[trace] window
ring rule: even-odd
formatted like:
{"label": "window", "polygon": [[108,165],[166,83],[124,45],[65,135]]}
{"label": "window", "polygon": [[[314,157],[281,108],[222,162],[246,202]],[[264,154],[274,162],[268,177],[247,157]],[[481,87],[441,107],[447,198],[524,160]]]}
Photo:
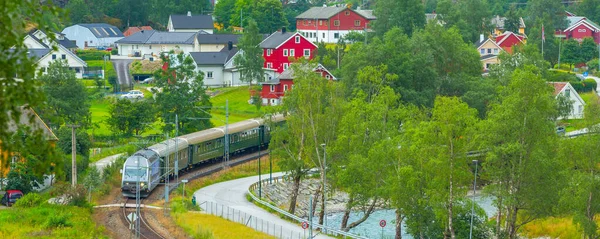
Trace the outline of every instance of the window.
{"label": "window", "polygon": [[52,56],[52,60],[55,60],[56,59],[56,55],[54,53]]}
{"label": "window", "polygon": [[288,49],[284,49],[283,52],[283,56],[288,56]]}
{"label": "window", "polygon": [[78,73],[82,72],[81,71],[81,68],[77,67],[79,68],[75,68],[75,72]]}
{"label": "window", "polygon": [[291,88],[294,89],[294,85],[292,85]]}
{"label": "window", "polygon": [[488,50],[487,48],[487,53],[490,54],[492,53],[492,49],[490,47]]}
{"label": "window", "polygon": [[272,63],[268,62],[267,64],[266,62],[266,65],[268,69],[272,69]]}
{"label": "window", "polygon": [[266,51],[266,55],[269,56],[271,55],[271,49],[267,49]]}
{"label": "window", "polygon": [[494,54],[498,54],[499,50],[500,49],[496,48],[494,50]]}
{"label": "window", "polygon": [[339,33],[334,33],[334,37],[335,39],[339,39]]}
{"label": "window", "polygon": [[486,65],[485,69],[489,69],[491,64],[490,63],[486,63]]}
{"label": "window", "polygon": [[149,45],[149,49],[152,49],[152,45]]}
{"label": "window", "polygon": [[347,16],[350,15],[350,11],[346,10],[348,11],[345,11],[345,15]]}
{"label": "window", "polygon": [[579,105],[578,108],[578,110],[579,114],[583,113],[583,105]]}
{"label": "window", "polygon": [[270,92],[274,92],[275,90],[275,85],[270,85]]}
{"label": "window", "polygon": [[304,49],[303,54],[303,56],[310,56],[310,49]]}
{"label": "window", "polygon": [[65,60],[66,58],[66,54],[62,54],[61,57],[61,59]]}
{"label": "window", "polygon": [[289,55],[291,56],[295,56],[295,49],[290,49],[290,51]]}
{"label": "window", "polygon": [[485,54],[485,49],[481,48],[483,49],[480,49],[480,54]]}
{"label": "window", "polygon": [[326,74],[325,78],[329,80],[331,78],[330,75]]}
{"label": "window", "polygon": [[355,20],[354,25],[356,26],[360,26],[361,24],[360,20]]}
{"label": "window", "polygon": [[295,43],[300,43],[300,36],[296,36],[295,39]]}
{"label": "window", "polygon": [[340,21],[338,20],[334,20],[334,26],[340,26]]}
{"label": "window", "polygon": [[207,78],[212,79],[213,77],[213,72],[211,71],[209,71],[206,73],[207,77]]}
{"label": "window", "polygon": [[322,33],[322,38],[325,38],[325,33]]}
{"label": "window", "polygon": [[566,89],[565,91],[565,95],[568,99],[570,96],[570,89]]}
{"label": "window", "polygon": [[284,85],[284,92],[288,90],[288,85]]}
{"label": "window", "polygon": [[288,63],[283,63],[283,69],[286,70],[287,70],[289,66]]}
{"label": "window", "polygon": [[319,25],[323,25],[323,21],[321,20],[319,20]]}
{"label": "window", "polygon": [[307,20],[303,20],[303,25],[306,25],[304,26],[308,25]]}
{"label": "window", "polygon": [[139,45],[135,45],[136,49],[139,49]]}

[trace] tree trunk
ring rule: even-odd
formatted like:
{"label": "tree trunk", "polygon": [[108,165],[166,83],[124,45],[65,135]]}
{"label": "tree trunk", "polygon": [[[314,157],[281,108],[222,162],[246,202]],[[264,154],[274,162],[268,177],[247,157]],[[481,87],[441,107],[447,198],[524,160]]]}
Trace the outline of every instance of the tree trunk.
{"label": "tree trunk", "polygon": [[[313,202],[312,207],[310,213],[312,215],[314,215],[318,203],[315,202],[318,201],[319,198],[321,193],[321,185],[319,185],[313,196]],[[321,224],[321,223],[322,222],[318,223]]]}
{"label": "tree trunk", "polygon": [[[323,185],[322,195],[320,199],[321,203],[321,210],[319,216],[319,224],[323,225],[325,214],[325,194],[326,190],[325,189],[326,185]],[[323,173],[325,169],[321,169],[321,181],[324,182],[323,177],[324,177],[324,173]],[[319,186],[319,189],[321,189],[321,186]],[[320,191],[322,190],[317,190]]]}
{"label": "tree trunk", "polygon": [[501,234],[501,228],[502,210],[502,197],[498,197],[498,202],[496,220],[496,238],[500,238],[499,237]]}
{"label": "tree trunk", "polygon": [[454,151],[452,141],[450,141],[450,169],[449,182],[449,186],[448,217],[448,230],[450,235],[449,235],[451,239],[455,239],[456,238],[454,229],[453,224],[453,201],[454,197],[453,192],[453,181]]}
{"label": "tree trunk", "polygon": [[289,209],[289,213],[293,214],[295,213],[296,205],[297,198],[299,190],[301,178],[300,176],[297,176],[293,178],[294,182],[292,190],[292,193],[290,201]]}
{"label": "tree trunk", "polygon": [[352,206],[354,199],[353,194],[350,194],[348,202],[347,201],[346,205],[340,229],[343,230],[347,227],[348,222],[350,213],[351,213]]}
{"label": "tree trunk", "polygon": [[518,211],[519,210],[515,207],[512,208],[510,217],[511,216],[509,224],[509,228],[508,235],[510,239],[516,239],[517,237],[516,223]]}
{"label": "tree trunk", "polygon": [[399,209],[396,209],[395,214],[396,214],[395,233],[395,239],[402,239],[402,227],[403,215],[401,214]]}
{"label": "tree trunk", "polygon": [[364,214],[363,217],[356,221],[352,223],[345,228],[343,230],[347,232],[348,231],[353,228],[359,225],[367,219],[373,211],[377,201],[379,200],[375,199],[374,199],[371,204],[367,210]]}

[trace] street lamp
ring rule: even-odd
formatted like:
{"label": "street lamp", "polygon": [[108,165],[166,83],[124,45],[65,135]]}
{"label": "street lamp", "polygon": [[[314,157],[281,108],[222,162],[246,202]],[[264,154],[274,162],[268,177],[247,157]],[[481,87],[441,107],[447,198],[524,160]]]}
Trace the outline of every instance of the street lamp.
{"label": "street lamp", "polygon": [[475,160],[471,161],[475,164],[475,168],[474,183],[473,188],[472,203],[471,214],[470,223],[470,227],[469,238],[472,239],[473,224],[474,214],[475,197],[476,189],[476,184],[478,165],[478,160]]}
{"label": "street lamp", "polygon": [[326,186],[326,167],[327,169],[326,160],[326,144],[322,142],[321,146],[323,149],[324,154],[323,171],[323,195],[324,201],[323,205],[324,221],[324,228],[326,234],[327,222],[326,203],[327,199]]}
{"label": "street lamp", "polygon": [[187,179],[184,179],[180,181],[183,183],[183,198],[185,198],[185,184],[189,181]]}

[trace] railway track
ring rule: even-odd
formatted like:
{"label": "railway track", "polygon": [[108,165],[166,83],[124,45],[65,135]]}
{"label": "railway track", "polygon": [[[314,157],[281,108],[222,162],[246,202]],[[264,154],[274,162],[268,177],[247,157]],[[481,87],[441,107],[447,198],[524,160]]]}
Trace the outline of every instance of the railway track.
{"label": "railway track", "polygon": [[[150,226],[145,218],[145,213],[143,208],[140,208],[140,212],[138,216],[133,216],[138,214],[136,214],[136,208],[128,208],[126,203],[134,201],[126,197],[122,209],[122,218],[125,224],[129,226],[131,235],[137,238],[137,231],[139,231],[139,238],[150,239],[167,239],[164,237]],[[136,220],[139,220],[139,230],[136,226]],[[143,199],[139,202],[143,205]]]}

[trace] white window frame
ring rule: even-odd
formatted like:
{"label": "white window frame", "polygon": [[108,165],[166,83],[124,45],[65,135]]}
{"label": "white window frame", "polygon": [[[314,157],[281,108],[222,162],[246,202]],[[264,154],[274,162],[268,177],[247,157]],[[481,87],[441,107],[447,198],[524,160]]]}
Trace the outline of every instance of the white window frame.
{"label": "white window frame", "polygon": [[283,56],[287,56],[286,57],[290,54],[288,54],[288,49],[283,49]]}
{"label": "white window frame", "polygon": [[481,48],[480,50],[480,54],[485,54],[486,50],[485,52],[485,48]]}
{"label": "white window frame", "polygon": [[340,26],[340,21],[338,20],[334,20],[334,26]]}
{"label": "white window frame", "polygon": [[359,20],[355,20],[354,23],[355,26],[360,26],[361,25],[361,21]]}
{"label": "white window frame", "polygon": [[288,89],[288,85],[284,85],[284,91],[285,93]]}
{"label": "white window frame", "polygon": [[207,71],[206,73],[207,79],[213,79],[213,71]]}
{"label": "white window frame", "polygon": [[289,64],[287,63],[283,63],[283,69],[286,70],[289,68]]}
{"label": "white window frame", "polygon": [[310,49],[304,49],[303,54],[303,56],[310,56]]}
{"label": "white window frame", "polygon": [[296,44],[300,43],[300,36],[295,36],[295,42]]}
{"label": "white window frame", "polygon": [[268,69],[272,69],[273,67],[272,68],[272,63],[271,62],[267,62],[267,64],[266,64]]}
{"label": "white window frame", "polygon": [[331,79],[330,75],[326,74],[325,78],[329,80],[330,79]]}
{"label": "white window frame", "polygon": [[275,85],[270,85],[270,92],[274,92],[275,90]]}
{"label": "white window frame", "polygon": [[295,49],[290,49],[289,51],[289,55],[295,57]]}

